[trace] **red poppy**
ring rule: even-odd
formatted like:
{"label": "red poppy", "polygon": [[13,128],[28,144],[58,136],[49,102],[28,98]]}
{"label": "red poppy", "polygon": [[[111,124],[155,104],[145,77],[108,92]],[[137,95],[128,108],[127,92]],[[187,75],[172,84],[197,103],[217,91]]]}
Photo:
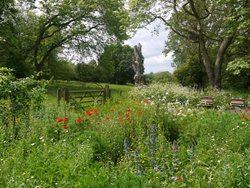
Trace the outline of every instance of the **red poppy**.
{"label": "red poppy", "polygon": [[82,122],[82,118],[81,120],[80,118],[76,120],[76,123],[80,124]]}
{"label": "red poppy", "polygon": [[144,114],[143,113],[141,110],[137,113],[140,115]]}
{"label": "red poppy", "polygon": [[248,117],[244,114],[242,114],[242,118],[246,121],[248,121]]}
{"label": "red poppy", "polygon": [[64,122],[68,122],[69,120],[69,118],[64,118]]}
{"label": "red poppy", "polygon": [[57,118],[57,122],[62,122],[63,120],[63,118],[59,118],[58,120]]}
{"label": "red poppy", "polygon": [[66,125],[64,125],[64,129],[68,129],[69,127]]}
{"label": "red poppy", "polygon": [[122,125],[126,123],[125,122],[124,120],[120,120],[120,124]]}
{"label": "red poppy", "polygon": [[115,111],[113,107],[112,109],[111,107],[110,112],[114,112]]}
{"label": "red poppy", "polygon": [[85,111],[86,115],[91,116],[92,114],[93,113],[89,110],[87,110]]}
{"label": "red poppy", "polygon": [[130,108],[126,108],[128,109],[125,111],[130,112],[131,111]]}
{"label": "red poppy", "polygon": [[93,112],[96,116],[98,112],[98,110],[96,109],[94,109]]}
{"label": "red poppy", "polygon": [[109,117],[105,117],[105,120],[110,120],[110,118]]}
{"label": "red poppy", "polygon": [[129,118],[131,117],[129,113],[125,113],[127,114],[125,115],[128,119]]}
{"label": "red poppy", "polygon": [[118,119],[122,119],[122,115],[118,115]]}

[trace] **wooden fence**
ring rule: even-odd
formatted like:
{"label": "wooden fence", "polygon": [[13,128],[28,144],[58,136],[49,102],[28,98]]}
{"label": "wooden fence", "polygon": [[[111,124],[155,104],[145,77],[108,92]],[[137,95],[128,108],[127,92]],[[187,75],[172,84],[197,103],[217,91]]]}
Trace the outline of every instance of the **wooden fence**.
{"label": "wooden fence", "polygon": [[62,99],[68,103],[72,101],[78,103],[88,103],[101,102],[103,105],[106,101],[108,97],[109,99],[111,96],[111,90],[110,90],[108,85],[106,85],[103,89],[85,90],[70,90],[67,88],[59,88],[57,91],[57,102],[59,106]]}

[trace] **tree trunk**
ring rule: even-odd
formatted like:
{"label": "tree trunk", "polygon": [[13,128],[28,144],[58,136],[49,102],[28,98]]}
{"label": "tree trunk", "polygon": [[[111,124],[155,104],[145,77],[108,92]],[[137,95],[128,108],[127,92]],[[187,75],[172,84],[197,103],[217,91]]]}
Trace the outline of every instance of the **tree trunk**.
{"label": "tree trunk", "polygon": [[217,53],[214,69],[214,73],[215,77],[214,82],[214,87],[218,89],[221,89],[221,72],[223,60],[223,58],[228,47],[231,43],[233,37],[226,37],[222,42],[220,45],[219,49]]}
{"label": "tree trunk", "polygon": [[200,48],[203,60],[203,64],[204,66],[208,77],[209,83],[213,88],[215,84],[214,76],[214,73],[212,65],[212,62],[208,54],[203,37],[202,39],[200,34]]}
{"label": "tree trunk", "polygon": [[232,36],[230,37],[226,37],[221,43],[217,52],[217,55],[215,60],[214,67],[212,66],[213,64],[210,58],[204,42],[203,38],[200,38],[200,48],[202,55],[203,59],[203,63],[208,77],[209,83],[212,87],[217,89],[221,89],[221,72],[223,60],[223,58],[225,54],[227,49],[231,43],[233,38]]}
{"label": "tree trunk", "polygon": [[43,64],[35,63],[36,75],[36,79],[40,80],[42,77],[41,72],[43,69]]}

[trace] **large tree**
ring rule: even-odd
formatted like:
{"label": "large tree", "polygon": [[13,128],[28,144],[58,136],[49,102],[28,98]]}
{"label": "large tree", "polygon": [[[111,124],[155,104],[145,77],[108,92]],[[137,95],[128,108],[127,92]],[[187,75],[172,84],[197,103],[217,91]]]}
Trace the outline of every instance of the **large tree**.
{"label": "large tree", "polygon": [[142,0],[130,0],[130,6],[136,19],[133,22],[140,26],[147,24],[157,19],[162,20],[166,27],[176,34],[186,39],[186,43],[196,43],[199,49],[196,53],[201,53],[202,62],[206,71],[209,82],[212,87],[219,88],[221,87],[221,71],[225,55],[229,47],[236,41],[237,36],[246,37],[245,33],[248,28],[243,23],[249,19],[249,13],[250,1],[248,0],[237,1],[231,0],[174,0],[150,0],[146,1]]}
{"label": "large tree", "polygon": [[119,41],[127,39],[126,29],[128,22],[128,16],[127,12],[124,8],[122,0],[48,0],[46,1],[33,1],[29,7],[22,1],[18,5],[26,20],[32,20],[33,24],[26,27],[32,27],[32,35],[29,37],[32,39],[31,52],[27,58],[26,61],[32,62],[37,73],[43,70],[51,53],[56,49],[60,49],[61,52],[65,52],[70,49],[69,53],[80,54],[80,56],[87,56],[94,52],[101,51],[104,45],[118,40]]}

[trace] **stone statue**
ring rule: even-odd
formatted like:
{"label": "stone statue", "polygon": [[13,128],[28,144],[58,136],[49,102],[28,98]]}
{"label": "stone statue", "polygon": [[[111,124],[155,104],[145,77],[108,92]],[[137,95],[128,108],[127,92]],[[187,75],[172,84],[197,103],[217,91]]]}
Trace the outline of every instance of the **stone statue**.
{"label": "stone statue", "polygon": [[144,58],[141,51],[142,46],[139,42],[137,46],[136,44],[134,47],[134,52],[132,64],[133,69],[135,73],[134,78],[135,82],[135,86],[143,86],[144,84],[144,78],[143,74],[144,72],[144,68],[143,61],[144,63]]}

